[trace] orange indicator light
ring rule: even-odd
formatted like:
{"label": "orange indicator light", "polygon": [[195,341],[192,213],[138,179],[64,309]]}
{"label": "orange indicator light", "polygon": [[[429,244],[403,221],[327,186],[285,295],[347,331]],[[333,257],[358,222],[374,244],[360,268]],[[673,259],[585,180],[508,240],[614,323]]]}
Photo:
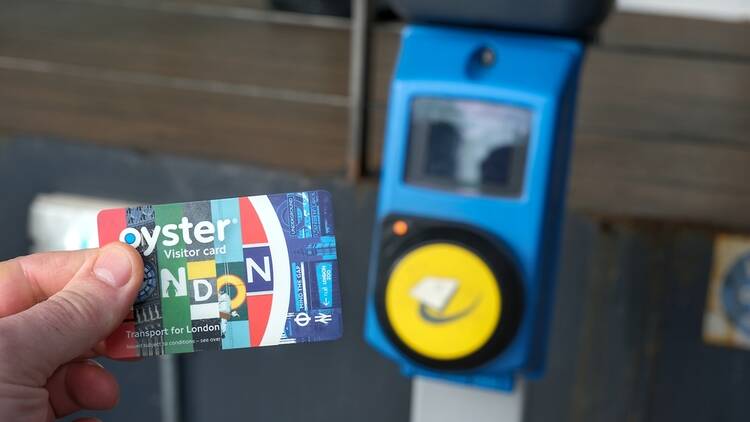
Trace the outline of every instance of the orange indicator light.
{"label": "orange indicator light", "polygon": [[407,223],[402,220],[398,220],[393,223],[392,230],[394,234],[398,236],[402,236],[406,234],[407,233],[409,228]]}

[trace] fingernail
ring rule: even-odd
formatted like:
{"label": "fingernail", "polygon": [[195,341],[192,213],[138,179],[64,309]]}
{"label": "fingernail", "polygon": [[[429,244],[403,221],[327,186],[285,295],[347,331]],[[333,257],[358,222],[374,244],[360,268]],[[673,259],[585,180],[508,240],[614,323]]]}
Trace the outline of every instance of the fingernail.
{"label": "fingernail", "polygon": [[98,279],[116,288],[124,286],[130,278],[132,270],[130,259],[120,248],[115,247],[101,249],[98,257],[94,264],[92,271]]}

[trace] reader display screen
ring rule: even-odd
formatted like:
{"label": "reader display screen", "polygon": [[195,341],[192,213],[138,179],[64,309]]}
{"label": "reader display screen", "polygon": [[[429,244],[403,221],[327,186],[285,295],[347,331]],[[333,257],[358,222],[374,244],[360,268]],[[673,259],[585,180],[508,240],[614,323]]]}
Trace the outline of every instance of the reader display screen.
{"label": "reader display screen", "polygon": [[529,109],[497,103],[469,100],[430,98],[416,98],[412,104],[409,140],[409,150],[406,167],[406,183],[428,186],[465,193],[477,193],[501,196],[520,196],[523,186],[532,115]]}

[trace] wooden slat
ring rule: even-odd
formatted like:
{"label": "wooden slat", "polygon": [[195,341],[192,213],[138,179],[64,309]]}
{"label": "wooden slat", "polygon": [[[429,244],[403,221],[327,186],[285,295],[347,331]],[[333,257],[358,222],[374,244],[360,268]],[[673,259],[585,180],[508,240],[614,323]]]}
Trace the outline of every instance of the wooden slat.
{"label": "wooden slat", "polygon": [[632,48],[652,51],[671,52],[678,54],[692,53],[698,55],[740,57],[750,58],[750,25],[674,17],[625,13],[614,13],[607,19],[600,32],[599,42],[606,46]]}
{"label": "wooden slat", "polygon": [[384,106],[387,102],[389,88],[393,71],[396,63],[400,41],[400,27],[396,26],[387,26],[383,27],[378,27],[373,36],[373,48],[372,57],[373,75],[371,81],[372,98],[375,103],[380,106]]}
{"label": "wooden slat", "polygon": [[347,117],[345,108],[314,105],[285,101],[148,86],[125,82],[99,81],[84,78],[0,69],[0,133],[9,136],[28,135],[89,141],[100,144],[231,160],[319,173],[343,173],[343,158],[345,154]]}
{"label": "wooden slat", "polygon": [[367,162],[368,169],[371,174],[377,174],[380,169],[382,156],[382,152],[385,134],[386,114],[387,110],[385,105],[372,105],[369,111],[368,151]]}
{"label": "wooden slat", "polygon": [[[327,94],[340,97],[348,93],[349,30],[266,23],[185,13],[172,13],[108,4],[46,0],[4,0],[0,15],[0,56],[40,60],[105,69],[149,73],[166,76],[247,84],[290,92]],[[331,100],[346,103],[345,99],[335,97]]]}
{"label": "wooden slat", "polygon": [[648,136],[660,135],[674,138],[678,142],[690,143],[695,141],[713,144],[718,142],[750,144],[750,65],[750,60],[743,62],[708,60],[611,51],[606,48],[592,47],[587,55],[581,78],[581,89],[579,94],[578,131],[583,132],[626,134],[635,139],[643,135]]}
{"label": "wooden slat", "polygon": [[596,135],[583,132],[577,138],[572,167],[569,203],[572,208],[597,214],[617,216],[675,220],[681,222],[703,222],[738,227],[750,226],[750,164],[750,148],[719,144],[678,142],[667,138],[637,138],[612,135]]}

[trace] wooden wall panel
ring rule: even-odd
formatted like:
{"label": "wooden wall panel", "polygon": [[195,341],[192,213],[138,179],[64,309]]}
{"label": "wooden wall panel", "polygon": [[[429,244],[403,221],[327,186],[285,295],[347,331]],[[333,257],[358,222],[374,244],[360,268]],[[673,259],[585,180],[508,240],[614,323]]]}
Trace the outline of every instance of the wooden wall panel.
{"label": "wooden wall panel", "polygon": [[[349,35],[347,19],[268,12],[268,4],[257,0],[127,0],[5,0],[0,19],[0,136],[29,135],[230,160],[312,173],[343,174],[347,152]],[[572,208],[598,214],[675,220],[735,227],[750,227],[750,214],[746,215],[750,159],[750,57],[745,39],[750,25],[616,13],[604,27],[599,42],[589,47],[581,79],[570,202]],[[374,176],[379,168],[389,83],[397,52],[400,23],[378,24],[373,45],[368,168]]]}
{"label": "wooden wall panel", "polygon": [[588,132],[626,134],[635,140],[642,136],[669,136],[679,142],[703,142],[713,145],[738,143],[750,146],[750,68],[750,60],[741,62],[712,60],[708,58],[693,58],[655,55],[635,52],[622,53],[604,46],[591,48],[585,62],[581,78],[577,129],[582,133]]}
{"label": "wooden wall panel", "polygon": [[750,148],[733,146],[720,147],[698,143],[681,142],[664,139],[591,134],[583,132],[577,136],[572,168],[568,205],[577,210],[602,215],[668,220],[679,222],[705,223],[736,227],[750,226],[750,217],[747,211],[750,207]]}
{"label": "wooden wall panel", "polygon": [[305,101],[305,93],[330,94],[333,102],[345,106],[348,85],[349,43],[347,30],[248,21],[243,19],[223,18],[199,14],[175,13],[87,2],[72,2],[48,0],[5,0],[0,18],[0,56],[13,57],[83,66],[102,71],[110,69],[158,76],[251,85],[269,90],[277,89],[287,93],[296,100]]}
{"label": "wooden wall panel", "polygon": [[49,74],[0,69],[0,132],[10,137],[24,135],[87,141],[104,145],[134,148],[144,151],[167,152],[210,158],[258,163],[263,165],[294,169],[301,172],[338,173],[342,170],[341,158],[345,153],[347,116],[345,108],[315,105],[277,100],[183,90]]}
{"label": "wooden wall panel", "polygon": [[750,24],[734,24],[709,20],[689,19],[659,15],[647,15],[628,13],[614,13],[608,20],[602,29],[599,40],[602,44],[614,47],[630,48],[648,50],[658,54],[664,54],[671,51],[675,54],[687,55],[692,54],[704,54],[726,59],[750,57]]}

